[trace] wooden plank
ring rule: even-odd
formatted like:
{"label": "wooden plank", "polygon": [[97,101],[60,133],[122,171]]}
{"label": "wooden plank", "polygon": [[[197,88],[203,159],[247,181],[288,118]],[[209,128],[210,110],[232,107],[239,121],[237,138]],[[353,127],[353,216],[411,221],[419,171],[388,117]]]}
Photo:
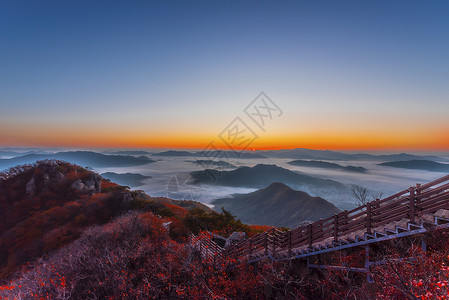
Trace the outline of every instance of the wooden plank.
{"label": "wooden plank", "polygon": [[422,191],[431,187],[442,183],[446,181],[449,181],[449,175],[447,175],[445,176],[430,182],[423,185],[421,185],[421,191]]}
{"label": "wooden plank", "polygon": [[433,196],[445,191],[449,189],[449,183],[445,184],[436,188],[430,189],[420,193],[418,197],[421,200],[423,200],[427,198],[431,198]]}
{"label": "wooden plank", "polygon": [[338,214],[335,214],[334,216],[333,225],[333,229],[334,241],[338,241]]}
{"label": "wooden plank", "polygon": [[372,233],[371,228],[372,230],[371,225],[372,218],[371,211],[371,203],[367,203],[366,218],[366,229],[368,234],[370,234]]}

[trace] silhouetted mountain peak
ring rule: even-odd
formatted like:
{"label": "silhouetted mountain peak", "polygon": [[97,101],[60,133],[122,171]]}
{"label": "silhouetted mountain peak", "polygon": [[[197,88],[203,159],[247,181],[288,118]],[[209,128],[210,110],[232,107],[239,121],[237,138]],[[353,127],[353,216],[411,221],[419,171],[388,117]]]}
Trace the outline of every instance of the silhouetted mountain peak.
{"label": "silhouetted mountain peak", "polygon": [[297,227],[302,221],[311,221],[328,217],[340,211],[333,204],[320,197],[314,197],[302,191],[295,190],[284,184],[279,182],[273,182],[266,187],[247,194],[235,194],[232,198],[218,199],[212,203],[218,207],[223,207],[238,217],[244,222],[251,224],[263,224],[277,226]]}
{"label": "silhouetted mountain peak", "polygon": [[294,191],[290,187],[280,182],[273,182],[267,187],[262,190],[290,190]]}
{"label": "silhouetted mountain peak", "polygon": [[253,169],[258,170],[263,170],[278,169],[282,169],[282,168],[274,164],[258,164],[254,166]]}

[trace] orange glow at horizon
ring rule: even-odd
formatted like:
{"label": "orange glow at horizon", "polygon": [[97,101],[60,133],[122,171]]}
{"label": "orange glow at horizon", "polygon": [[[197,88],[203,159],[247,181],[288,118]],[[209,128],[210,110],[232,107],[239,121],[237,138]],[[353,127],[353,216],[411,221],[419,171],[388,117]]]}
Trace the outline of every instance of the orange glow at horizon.
{"label": "orange glow at horizon", "polygon": [[[12,133],[0,132],[0,146],[7,147],[31,147],[118,148],[184,148],[201,149],[206,147],[211,141],[218,149],[227,149],[228,147],[217,135],[201,134],[174,134],[169,132],[150,133],[142,131],[114,130],[88,130],[82,128],[59,130],[54,128],[50,130],[44,130],[39,134],[33,133],[25,127]],[[378,132],[364,133],[355,131],[342,133],[328,132],[309,132],[294,134],[270,134],[260,135],[247,149],[266,150],[304,148],[326,150],[409,150],[445,151],[449,150],[449,141],[447,132],[439,131],[433,131],[433,133],[415,132],[402,133],[394,130],[387,132]]]}

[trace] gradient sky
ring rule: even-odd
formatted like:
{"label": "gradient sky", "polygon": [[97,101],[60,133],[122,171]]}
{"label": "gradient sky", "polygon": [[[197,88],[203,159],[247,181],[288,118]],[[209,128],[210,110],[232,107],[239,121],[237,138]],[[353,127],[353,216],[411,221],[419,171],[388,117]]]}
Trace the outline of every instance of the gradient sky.
{"label": "gradient sky", "polygon": [[257,149],[298,147],[324,149],[421,150],[449,150],[449,1],[137,1],[33,1],[2,0],[0,4],[0,146],[113,147],[205,147],[238,115],[252,126],[242,110],[262,91],[269,95],[283,111],[283,115],[271,121],[264,132],[252,127],[259,137],[251,146]]}

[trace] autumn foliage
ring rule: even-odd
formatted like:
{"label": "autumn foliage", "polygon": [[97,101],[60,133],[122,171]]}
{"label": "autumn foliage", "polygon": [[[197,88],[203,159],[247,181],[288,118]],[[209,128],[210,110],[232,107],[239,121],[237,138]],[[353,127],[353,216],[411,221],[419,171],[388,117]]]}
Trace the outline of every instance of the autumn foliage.
{"label": "autumn foliage", "polygon": [[182,298],[188,299],[197,298],[249,297],[255,296],[263,290],[259,276],[255,273],[252,267],[244,266],[235,266],[231,269],[219,268],[210,261],[203,261],[189,243],[179,243],[171,240],[161,218],[151,213],[140,213],[132,212],[105,225],[90,228],[77,240],[70,245],[61,249],[50,257],[39,261],[18,279],[4,286],[0,295],[8,299],[30,296],[40,299],[117,299]]}

